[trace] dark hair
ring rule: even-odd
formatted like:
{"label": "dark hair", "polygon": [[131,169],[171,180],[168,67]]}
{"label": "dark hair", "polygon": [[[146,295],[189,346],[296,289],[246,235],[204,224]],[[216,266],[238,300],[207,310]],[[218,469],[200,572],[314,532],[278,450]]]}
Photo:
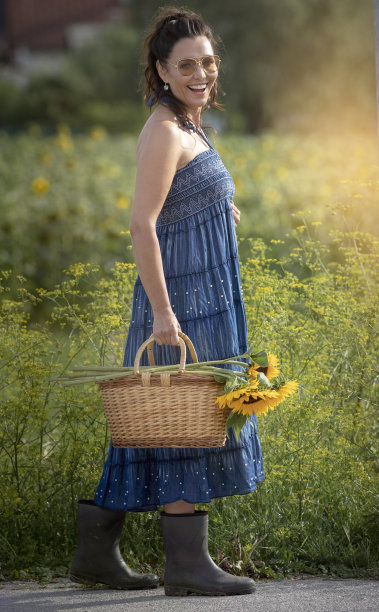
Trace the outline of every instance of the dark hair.
{"label": "dark hair", "polygon": [[[217,55],[218,45],[210,27],[206,25],[199,15],[185,9],[179,9],[175,7],[163,7],[159,11],[154,20],[149,33],[144,40],[144,48],[146,52],[146,67],[144,71],[145,80],[144,87],[144,99],[146,104],[151,107],[164,97],[164,102],[174,113],[183,127],[188,122],[185,105],[170,91],[163,91],[164,83],[158,73],[156,66],[157,59],[163,63],[168,59],[176,42],[183,38],[194,38],[198,36],[206,36],[212,45],[213,52]],[[211,105],[219,109],[223,108],[216,100],[218,89],[217,80],[211,90],[207,107]]]}

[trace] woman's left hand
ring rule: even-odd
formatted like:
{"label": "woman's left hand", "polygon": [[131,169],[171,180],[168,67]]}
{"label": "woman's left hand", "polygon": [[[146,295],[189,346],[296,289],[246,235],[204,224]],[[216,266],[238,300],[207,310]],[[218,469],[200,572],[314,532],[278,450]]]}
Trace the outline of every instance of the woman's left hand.
{"label": "woman's left hand", "polygon": [[240,212],[238,208],[235,205],[233,200],[231,200],[231,204],[233,215],[233,216],[235,227],[237,227],[237,226],[240,221]]}

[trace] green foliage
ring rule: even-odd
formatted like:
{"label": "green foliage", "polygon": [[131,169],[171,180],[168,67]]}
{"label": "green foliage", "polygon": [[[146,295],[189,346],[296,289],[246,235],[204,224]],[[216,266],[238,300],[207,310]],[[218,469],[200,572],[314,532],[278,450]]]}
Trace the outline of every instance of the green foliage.
{"label": "green foliage", "polygon": [[3,124],[9,127],[25,127],[31,122],[36,122],[50,130],[60,123],[69,124],[71,128],[84,130],[94,125],[100,125],[111,132],[120,133],[140,131],[147,116],[138,91],[139,72],[138,68],[139,62],[138,36],[135,30],[124,26],[108,26],[97,39],[76,50],[69,51],[62,66],[55,74],[33,72],[29,81],[22,90],[5,77],[0,79],[0,112]]}
{"label": "green foliage", "polygon": [[23,118],[24,122],[40,122],[53,128],[57,123],[71,121],[72,116],[75,116],[83,103],[83,97],[87,95],[87,89],[86,84],[83,80],[75,78],[75,74],[62,73],[58,73],[53,75],[37,74],[33,75],[24,93],[24,103]]}
{"label": "green foliage", "polygon": [[[243,515],[251,515],[255,536],[266,538],[253,554],[261,550],[261,556],[266,563],[278,556],[278,566],[284,573],[286,564],[291,565],[336,567],[340,565],[355,569],[375,554],[374,517],[377,504],[377,449],[374,442],[377,430],[377,373],[375,365],[377,350],[376,310],[377,302],[376,288],[378,240],[367,234],[339,232],[333,236],[343,257],[342,263],[327,262],[327,249],[312,237],[304,241],[302,229],[293,231],[300,246],[289,253],[288,260],[272,261],[269,248],[260,241],[251,243],[251,256],[242,266],[247,316],[256,344],[268,347],[281,358],[287,377],[299,379],[302,383],[297,400],[290,399],[283,408],[260,420],[260,433],[263,446],[267,477],[257,496],[242,502],[246,506]],[[303,260],[310,271],[310,276],[302,281],[291,272],[291,255]]]}
{"label": "green foliage", "polygon": [[[215,144],[236,181],[236,204],[243,211],[239,228],[242,278],[251,344],[258,352],[262,347],[279,356],[284,376],[301,381],[299,393],[259,420],[267,477],[253,495],[214,500],[211,505],[211,551],[226,567],[258,576],[275,576],[301,571],[339,575],[373,575],[377,566],[377,405],[375,307],[377,241],[368,231],[378,225],[376,200],[378,190],[373,141],[279,135],[272,133],[256,138],[221,137]],[[93,497],[110,441],[96,385],[64,388],[47,380],[70,371],[74,365],[121,365],[135,275],[127,230],[133,185],[135,138],[111,138],[98,127],[88,136],[75,136],[63,125],[55,136],[44,139],[35,125],[29,135],[1,136],[0,179],[0,254],[2,269],[13,268],[13,272],[1,272],[0,355],[0,484],[3,495],[0,504],[0,562],[2,574],[25,578],[31,575],[43,579],[67,569],[76,542],[76,502],[79,497]],[[122,535],[124,551],[141,568],[162,571],[163,552],[159,532],[159,514],[145,513],[127,517],[133,527]]]}
{"label": "green foliage", "polygon": [[[86,497],[91,495],[106,455],[109,439],[98,390],[94,385],[73,391],[49,382],[51,376],[60,375],[77,363],[102,365],[122,360],[124,333],[130,314],[130,301],[135,274],[132,264],[117,264],[112,273],[112,282],[102,279],[97,266],[77,264],[67,272],[67,279],[53,291],[40,290],[37,295],[31,295],[23,287],[24,278],[19,277],[18,299],[10,299],[8,289],[9,273],[1,273],[2,298],[0,317],[0,338],[2,349],[0,365],[0,382],[2,397],[0,410],[2,426],[0,437],[0,482],[3,492],[1,504],[2,532],[0,543],[1,566],[4,571],[38,565],[63,565],[71,551],[76,528],[76,501],[78,496]],[[29,326],[25,306],[32,306],[42,299],[52,304],[52,317],[43,325]]]}
{"label": "green foliage", "polygon": [[93,129],[89,136],[73,138],[69,129],[61,125],[56,136],[46,139],[41,136],[38,127],[32,126],[33,135],[20,135],[13,138],[2,136],[3,155],[0,159],[1,186],[0,191],[0,241],[3,246],[0,256],[0,263],[3,268],[12,267],[16,274],[25,274],[33,288],[40,286],[50,288],[59,281],[62,269],[79,260],[101,263],[103,269],[109,270],[117,258],[124,261],[131,260],[131,254],[125,243],[129,212],[133,190],[135,166],[135,140],[127,137],[110,139],[102,129]]}
{"label": "green foliage", "polygon": [[[313,237],[304,242],[302,230],[294,230],[294,237],[300,246],[279,261],[271,256],[272,247],[261,240],[250,240],[250,255],[241,267],[248,325],[254,346],[265,346],[280,357],[285,375],[301,382],[299,394],[259,420],[267,478],[253,495],[214,500],[211,505],[211,549],[227,568],[257,576],[275,576],[302,571],[340,575],[373,574],[377,561],[377,460],[375,445],[375,355],[378,349],[375,328],[376,240],[368,234],[348,233],[335,235],[342,261],[328,263],[328,249]],[[64,388],[47,380],[70,370],[73,365],[121,364],[135,272],[131,264],[117,264],[106,278],[95,264],[78,264],[68,269],[65,280],[52,291],[40,290],[34,296],[23,289],[24,279],[19,277],[18,299],[11,299],[8,287],[13,285],[9,274],[3,272],[0,320],[0,340],[3,351],[0,365],[1,405],[0,469],[2,537],[0,543],[1,566],[3,574],[43,577],[44,566],[59,573],[67,566],[75,545],[76,500],[81,497],[92,497],[105,459],[108,440],[99,394],[94,385]],[[124,532],[123,546],[126,555],[131,554],[140,568],[162,569],[162,547],[159,534],[159,515],[147,513],[127,517],[134,527]],[[40,299],[51,304],[51,314],[44,324],[30,324],[24,310],[33,307]],[[292,272],[292,252],[307,264],[311,274],[302,280]]]}
{"label": "green foliage", "polygon": [[75,75],[77,80],[86,83],[89,97],[95,101],[115,102],[125,100],[136,103],[140,101],[140,94],[138,93],[140,73],[139,69],[140,59],[140,41],[138,32],[133,28],[123,25],[108,25],[102,34],[94,40],[74,50],[69,51],[64,71],[69,75]]}
{"label": "green foliage", "polygon": [[1,76],[0,79],[0,113],[4,124],[11,125],[17,123],[19,120],[19,111],[22,104],[22,93],[19,88],[8,79]]}
{"label": "green foliage", "polygon": [[[346,0],[339,2],[332,0],[239,0],[228,2],[189,0],[186,7],[199,11],[221,37],[220,53],[222,58],[220,78],[226,97],[228,128],[234,131],[256,133],[268,128],[314,130],[322,126],[329,130],[362,128],[375,131],[376,119],[374,20],[372,0]],[[35,75],[26,87],[17,93],[12,82],[4,78],[0,84],[0,114],[6,126],[24,126],[32,119],[52,128],[56,122],[66,122],[75,129],[88,127],[95,113],[99,123],[114,133],[138,131],[145,115],[139,90],[139,81],[143,73],[140,61],[141,44],[149,24],[158,7],[156,0],[129,0],[126,23],[109,25],[97,38],[78,49],[69,51],[63,66],[54,76]]]}
{"label": "green foliage", "polygon": [[[189,0],[185,7],[199,12],[221,38],[221,52],[222,62],[220,76],[222,86],[226,93],[226,107],[234,114],[230,128],[255,133],[268,128],[300,129],[311,130],[323,126],[332,131],[346,124],[350,128],[365,127],[375,131],[376,121],[374,19],[372,0],[346,0],[339,2],[332,0],[281,0],[239,0],[228,2]],[[154,0],[130,0],[135,24],[143,31],[159,7]]]}
{"label": "green foliage", "polygon": [[233,428],[237,439],[238,440],[241,431],[246,422],[246,417],[243,415],[231,412],[230,413],[226,422],[226,429]]}
{"label": "green foliage", "polygon": [[[130,242],[127,234],[134,183],[136,138],[126,136],[110,136],[101,128],[94,128],[88,135],[75,136],[67,126],[60,125],[55,136],[43,137],[38,126],[32,125],[29,133],[12,137],[0,134],[0,244],[0,267],[27,276],[30,290],[42,286],[49,289],[61,280],[61,271],[77,261],[98,263],[107,273],[116,260],[132,262]],[[271,244],[273,256],[280,258],[287,248],[282,242],[286,234],[293,247],[298,246],[291,233],[294,228],[302,224],[308,209],[312,215],[311,227],[317,230],[317,237],[329,250],[332,259],[340,256],[329,230],[342,229],[366,232],[379,225],[378,209],[376,202],[378,192],[376,139],[362,134],[344,137],[287,135],[266,132],[259,137],[216,137],[215,145],[236,184],[235,202],[242,212],[238,232],[241,238],[240,251],[242,258],[249,257],[248,237],[260,237]],[[293,257],[293,268],[299,276],[308,274],[307,267],[299,264],[299,260]]]}

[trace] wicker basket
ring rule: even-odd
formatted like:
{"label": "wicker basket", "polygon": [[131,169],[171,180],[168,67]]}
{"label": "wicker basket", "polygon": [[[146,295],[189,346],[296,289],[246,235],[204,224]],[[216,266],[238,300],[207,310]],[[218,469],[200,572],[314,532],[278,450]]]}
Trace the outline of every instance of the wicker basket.
{"label": "wicker basket", "polygon": [[197,354],[190,339],[181,331],[179,340],[181,353],[178,373],[162,372],[163,373],[139,372],[139,363],[143,351],[147,346],[150,365],[154,365],[153,348],[154,339],[153,335],[141,345],[136,354],[133,375],[98,382],[102,392],[104,408],[114,447],[126,447],[139,448],[152,447],[199,448],[224,446],[226,440],[225,427],[228,411],[220,409],[215,403],[216,397],[223,391],[223,383],[217,383],[213,376],[184,373],[187,343],[193,362],[198,362]]}

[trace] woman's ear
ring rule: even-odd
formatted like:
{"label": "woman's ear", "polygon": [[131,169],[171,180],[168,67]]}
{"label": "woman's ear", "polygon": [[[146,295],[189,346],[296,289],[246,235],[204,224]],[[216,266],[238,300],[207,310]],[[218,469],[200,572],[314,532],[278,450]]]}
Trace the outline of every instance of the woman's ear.
{"label": "woman's ear", "polygon": [[162,81],[166,82],[167,70],[160,62],[158,59],[156,62],[156,65],[157,71]]}

